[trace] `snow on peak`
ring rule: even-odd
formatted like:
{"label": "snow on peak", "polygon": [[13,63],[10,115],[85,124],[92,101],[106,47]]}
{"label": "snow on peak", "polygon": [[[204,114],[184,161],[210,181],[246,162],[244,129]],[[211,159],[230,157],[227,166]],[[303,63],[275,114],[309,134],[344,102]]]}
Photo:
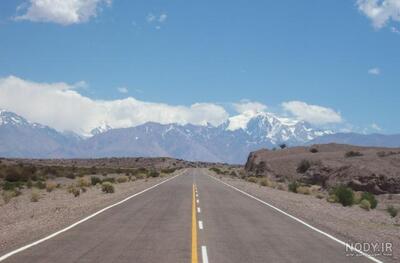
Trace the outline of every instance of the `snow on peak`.
{"label": "snow on peak", "polygon": [[247,125],[251,119],[255,118],[258,115],[263,114],[260,112],[258,112],[250,110],[251,111],[246,111],[240,114],[229,118],[228,121],[228,125],[226,129],[230,131],[234,131],[240,129],[241,129],[245,130],[247,127]]}
{"label": "snow on peak", "polygon": [[90,134],[94,136],[95,135],[101,134],[102,133],[107,132],[107,131],[112,129],[112,127],[106,123],[102,123],[101,125],[91,130]]}
{"label": "snow on peak", "polygon": [[4,125],[8,124],[15,125],[23,125],[30,124],[27,120],[20,116],[12,112],[7,111],[2,109],[0,109],[0,125]]}

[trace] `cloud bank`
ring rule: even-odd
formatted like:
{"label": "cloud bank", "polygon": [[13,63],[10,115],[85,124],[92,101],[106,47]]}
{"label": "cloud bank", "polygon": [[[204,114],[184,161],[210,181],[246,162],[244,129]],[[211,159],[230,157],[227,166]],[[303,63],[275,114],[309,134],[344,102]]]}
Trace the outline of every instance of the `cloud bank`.
{"label": "cloud bank", "polygon": [[[216,126],[221,124],[230,118],[231,121],[235,120],[238,128],[242,128],[242,124],[259,112],[266,112],[267,106],[259,102],[245,100],[231,104],[238,114],[232,117],[228,113],[224,107],[214,103],[195,103],[189,106],[148,102],[129,97],[117,100],[95,100],[80,94],[78,89],[87,88],[87,83],[83,81],[72,84],[62,82],[56,83],[39,83],[26,80],[13,76],[0,78],[0,108],[14,112],[31,121],[47,125],[61,131],[72,131],[82,135],[89,135],[91,130],[98,127],[108,125],[114,128],[123,128],[136,126],[148,122],[157,122],[163,124],[170,123],[204,125],[211,124]],[[332,109],[299,101],[290,101],[282,103],[283,110],[297,120],[304,120],[316,126],[343,122],[340,114]],[[119,92],[126,92],[127,88],[119,88]]]}
{"label": "cloud bank", "polygon": [[203,125],[209,123],[215,125],[219,125],[228,118],[228,114],[223,107],[210,103],[198,103],[188,106],[177,106],[160,103],[156,103],[141,101],[131,97],[119,100],[94,100],[79,94],[76,89],[80,87],[80,82],[76,84],[70,85],[66,83],[39,83],[28,81],[14,76],[10,76],[5,78],[0,78],[0,107],[15,112],[32,121],[47,125],[61,131],[69,130],[81,134],[89,134],[91,130],[102,125],[107,124],[115,128],[119,128],[136,126],[149,121],[157,122],[165,124],[170,123],[174,123],[185,124],[189,123]]}
{"label": "cloud bank", "polygon": [[236,111],[236,112],[240,113],[251,112],[261,112],[266,110],[267,108],[267,106],[259,102],[254,102],[246,100],[244,100],[238,103],[233,103],[233,106]]}
{"label": "cloud bank", "polygon": [[340,113],[337,112],[332,109],[316,105],[311,105],[304,102],[298,101],[291,101],[282,103],[282,106],[284,110],[290,113],[300,120],[303,120],[315,125],[323,125],[327,124],[340,123],[343,121]]}
{"label": "cloud bank", "polygon": [[34,22],[50,22],[65,25],[77,24],[89,21],[91,18],[96,17],[102,5],[110,6],[113,0],[30,0],[29,3],[25,3],[17,8],[18,11],[22,10],[26,13],[15,17],[16,20],[26,20]]}
{"label": "cloud bank", "polygon": [[379,29],[385,26],[391,20],[398,22],[400,22],[400,0],[357,0],[357,5],[359,10],[367,16],[372,22],[373,26],[377,29]]}

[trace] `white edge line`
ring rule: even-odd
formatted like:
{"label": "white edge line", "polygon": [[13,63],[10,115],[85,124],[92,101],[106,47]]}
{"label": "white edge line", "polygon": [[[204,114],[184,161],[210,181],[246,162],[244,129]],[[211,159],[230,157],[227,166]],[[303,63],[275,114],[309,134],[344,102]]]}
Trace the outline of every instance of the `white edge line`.
{"label": "white edge line", "polygon": [[[348,244],[343,241],[313,226],[294,216],[270,204],[258,198],[253,196],[246,192],[239,189],[212,176],[207,174],[207,175],[213,179],[218,181],[235,190],[249,197],[262,203],[287,216],[300,223],[317,232],[339,243],[344,246]],[[383,262],[355,248],[353,248],[353,250],[371,260],[377,263],[383,263]]]}
{"label": "white edge line", "polygon": [[202,262],[204,263],[208,263],[208,259],[207,250],[206,246],[202,246],[201,248],[202,254]]}
{"label": "white edge line", "polygon": [[62,233],[67,231],[84,222],[96,216],[97,215],[102,213],[129,200],[130,199],[142,194],[150,190],[179,176],[185,172],[185,170],[180,173],[155,185],[154,185],[128,197],[116,203],[106,207],[82,219],[63,229],[34,242],[17,249],[10,252],[0,257],[0,262],[14,255],[34,246],[39,244],[52,238]]}
{"label": "white edge line", "polygon": [[199,229],[202,230],[203,230],[203,222],[202,221],[198,221]]}
{"label": "white edge line", "polygon": [[197,209],[198,214],[199,213],[201,213],[201,210],[199,206]]}

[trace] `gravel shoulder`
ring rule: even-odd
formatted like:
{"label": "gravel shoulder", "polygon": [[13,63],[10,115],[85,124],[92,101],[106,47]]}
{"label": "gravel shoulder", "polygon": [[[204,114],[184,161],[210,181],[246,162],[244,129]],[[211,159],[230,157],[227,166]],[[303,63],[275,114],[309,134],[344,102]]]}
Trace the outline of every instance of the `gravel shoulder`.
{"label": "gravel shoulder", "polygon": [[[345,207],[336,203],[329,203],[324,199],[319,199],[310,195],[297,194],[268,187],[264,187],[257,184],[245,181],[241,179],[218,175],[210,172],[209,174],[233,186],[259,198],[299,218],[312,225],[333,235],[346,242],[390,242],[393,246],[393,257],[386,257],[382,260],[386,262],[395,262],[400,259],[400,217],[391,218],[385,210],[386,204],[382,197],[377,208],[369,211],[365,211],[357,206],[349,207]],[[394,195],[394,202],[399,203],[400,196]]]}
{"label": "gravel shoulder", "polygon": [[64,188],[56,189],[49,193],[44,190],[40,190],[40,200],[37,202],[30,202],[32,189],[23,189],[21,195],[12,199],[9,203],[5,204],[0,202],[0,255],[1,255],[44,237],[65,227],[105,207],[152,186],[173,176],[171,175],[155,178],[142,179],[119,184],[115,184],[115,193],[111,194],[106,194],[101,191],[100,186],[95,186],[88,188],[86,192],[77,197],[75,197]]}

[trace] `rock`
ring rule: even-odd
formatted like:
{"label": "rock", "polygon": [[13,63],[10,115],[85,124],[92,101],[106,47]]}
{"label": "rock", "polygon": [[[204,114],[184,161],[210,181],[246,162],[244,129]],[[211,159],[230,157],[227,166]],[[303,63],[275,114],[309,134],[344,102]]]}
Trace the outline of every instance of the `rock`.
{"label": "rock", "polygon": [[[324,145],[312,146],[319,149],[317,153],[311,153],[309,147],[295,147],[282,150],[272,151],[264,149],[250,153],[245,168],[248,175],[255,176],[267,176],[276,180],[287,181],[297,180],[306,184],[319,185],[326,189],[329,189],[338,185],[346,185],[357,191],[366,191],[375,194],[396,194],[400,193],[400,155],[397,151],[393,154],[383,156],[378,152],[394,152],[393,149],[360,147],[345,145],[326,144]],[[303,173],[299,173],[298,166],[305,161],[309,162],[312,165]],[[350,151],[356,151],[362,153],[359,157],[345,158],[345,154]]]}

